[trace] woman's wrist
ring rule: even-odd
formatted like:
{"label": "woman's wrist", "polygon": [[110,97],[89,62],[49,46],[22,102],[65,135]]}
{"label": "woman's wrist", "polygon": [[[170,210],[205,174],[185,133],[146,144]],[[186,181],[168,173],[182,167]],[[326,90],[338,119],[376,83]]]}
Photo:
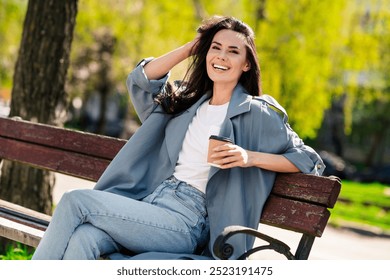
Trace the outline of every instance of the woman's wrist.
{"label": "woman's wrist", "polygon": [[248,151],[247,149],[248,159],[247,166],[250,167],[257,167],[261,168],[262,164],[261,163],[261,154],[260,152]]}
{"label": "woman's wrist", "polygon": [[187,58],[191,56],[192,56],[193,43],[192,42],[188,42],[182,46],[184,53],[184,57]]}
{"label": "woman's wrist", "polygon": [[185,51],[185,54],[186,58],[191,57],[193,53],[193,46],[194,46],[193,42],[189,42],[187,43],[183,46],[183,47]]}
{"label": "woman's wrist", "polygon": [[197,37],[185,44],[187,50],[188,56],[189,57],[193,55],[194,54],[195,54],[196,45],[198,44],[199,39],[200,35],[198,33]]}

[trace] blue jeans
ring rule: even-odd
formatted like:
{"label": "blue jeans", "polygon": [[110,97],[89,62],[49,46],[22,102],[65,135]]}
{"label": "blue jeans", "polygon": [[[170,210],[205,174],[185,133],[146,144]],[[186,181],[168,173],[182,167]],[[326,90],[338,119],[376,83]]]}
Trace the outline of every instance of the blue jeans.
{"label": "blue jeans", "polygon": [[63,195],[55,211],[51,222],[33,256],[33,260],[40,259],[97,259],[101,256],[116,252],[124,248],[136,254],[139,253],[153,251],[179,253],[193,253],[198,247],[207,243],[209,227],[204,193],[186,183],[171,177],[157,187],[155,191],[140,201],[107,192],[94,190],[74,190]]}

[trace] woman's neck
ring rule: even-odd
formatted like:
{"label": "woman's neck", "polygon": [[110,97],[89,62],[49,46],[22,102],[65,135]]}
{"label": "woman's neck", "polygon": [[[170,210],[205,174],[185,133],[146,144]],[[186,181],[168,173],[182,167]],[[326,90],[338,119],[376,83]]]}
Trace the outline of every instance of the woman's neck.
{"label": "woman's neck", "polygon": [[223,84],[225,85],[219,85],[214,83],[213,88],[213,94],[211,98],[209,103],[212,105],[222,105],[230,101],[235,85],[234,86]]}

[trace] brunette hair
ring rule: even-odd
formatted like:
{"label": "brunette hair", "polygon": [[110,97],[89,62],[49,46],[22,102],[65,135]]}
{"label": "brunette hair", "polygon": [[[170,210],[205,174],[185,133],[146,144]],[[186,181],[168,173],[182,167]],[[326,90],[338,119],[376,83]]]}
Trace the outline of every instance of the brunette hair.
{"label": "brunette hair", "polygon": [[256,48],[254,40],[254,33],[251,27],[243,22],[233,17],[215,16],[203,21],[196,31],[200,34],[199,40],[193,51],[192,62],[187,72],[188,80],[186,84],[185,94],[192,94],[198,96],[198,98],[213,88],[213,82],[208,76],[206,69],[206,57],[215,34],[221,30],[226,29],[240,33],[244,36],[247,53],[247,58],[250,64],[250,69],[242,74],[239,81],[250,95],[257,96],[261,95],[260,72],[260,68],[257,56]]}

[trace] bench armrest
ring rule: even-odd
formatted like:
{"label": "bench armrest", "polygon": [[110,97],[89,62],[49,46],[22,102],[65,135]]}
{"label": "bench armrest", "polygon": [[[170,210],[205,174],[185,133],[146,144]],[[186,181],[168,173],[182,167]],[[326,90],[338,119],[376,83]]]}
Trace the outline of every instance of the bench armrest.
{"label": "bench armrest", "polygon": [[242,226],[229,226],[218,236],[213,246],[213,250],[215,255],[219,258],[225,260],[229,258],[233,254],[234,250],[233,246],[227,242],[229,238],[237,234],[248,234],[255,237],[259,238],[269,243],[268,245],[259,246],[252,249],[242,254],[238,259],[243,260],[250,256],[252,254],[261,250],[270,249],[275,251],[283,255],[288,259],[291,260],[295,259],[295,257],[291,252],[290,247],[286,244],[280,241],[262,233],[257,230],[250,228]]}

